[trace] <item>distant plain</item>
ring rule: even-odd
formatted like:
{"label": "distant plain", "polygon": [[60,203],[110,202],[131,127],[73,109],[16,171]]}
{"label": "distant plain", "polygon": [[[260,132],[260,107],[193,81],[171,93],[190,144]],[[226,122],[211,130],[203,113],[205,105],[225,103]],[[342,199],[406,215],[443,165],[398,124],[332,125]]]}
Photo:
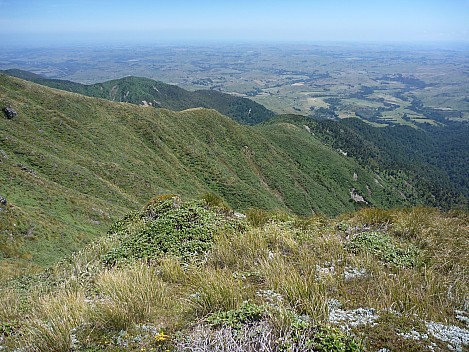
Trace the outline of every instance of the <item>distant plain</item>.
{"label": "distant plain", "polygon": [[425,122],[435,124],[441,119],[460,120],[469,120],[469,67],[467,59],[468,47],[463,45],[434,46],[430,45],[389,44],[226,44],[175,45],[86,47],[43,49],[5,49],[0,56],[0,69],[23,69],[52,78],[64,79],[82,83],[95,83],[131,75],[151,78],[191,90],[202,89],[214,89],[250,98],[277,113],[292,113],[327,118],[358,117],[376,125],[399,123],[414,126]]}

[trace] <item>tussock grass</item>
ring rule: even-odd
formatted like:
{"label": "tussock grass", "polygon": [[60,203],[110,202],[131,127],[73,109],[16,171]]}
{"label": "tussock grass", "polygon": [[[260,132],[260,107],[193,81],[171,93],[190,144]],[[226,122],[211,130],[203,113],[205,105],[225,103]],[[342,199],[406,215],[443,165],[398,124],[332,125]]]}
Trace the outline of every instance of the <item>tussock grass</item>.
{"label": "tussock grass", "polygon": [[180,260],[173,256],[164,256],[159,263],[159,275],[163,281],[173,284],[186,284],[189,278],[188,273],[183,269],[182,264]]}
{"label": "tussock grass", "polygon": [[260,227],[271,221],[278,220],[283,221],[287,221],[292,219],[291,215],[286,212],[282,211],[269,211],[261,209],[255,208],[251,208],[246,211],[246,216],[248,221],[252,226],[256,227]]}
{"label": "tussock grass", "polygon": [[118,331],[135,323],[141,323],[146,321],[150,321],[160,314],[165,311],[169,303],[168,298],[171,296],[168,285],[160,278],[156,268],[143,264],[139,263],[133,266],[119,270],[107,270],[100,274],[96,279],[96,288],[101,299],[95,303],[95,310],[93,318],[100,322],[102,326],[113,329]]}
{"label": "tussock grass", "polygon": [[410,269],[399,269],[395,272],[385,270],[375,263],[370,266],[366,266],[369,275],[346,282],[339,282],[338,292],[340,296],[340,300],[347,303],[347,308],[354,309],[360,307],[371,307],[381,310],[390,310],[408,314],[416,314],[424,319],[441,321],[452,315],[452,311],[455,307],[455,302],[448,298],[446,281],[435,272],[426,270],[421,272]]}
{"label": "tussock grass", "polygon": [[192,293],[190,297],[190,303],[192,308],[197,316],[202,317],[217,311],[226,311],[236,309],[243,301],[253,297],[255,293],[244,285],[242,281],[235,278],[229,270],[223,269],[213,269],[207,268],[192,275]]}
{"label": "tussock grass", "polygon": [[275,256],[270,260],[264,261],[261,265],[261,271],[266,279],[266,284],[274,290],[284,296],[290,307],[300,314],[305,314],[311,317],[315,321],[324,322],[327,316],[327,298],[324,285],[317,280],[315,268],[311,267],[311,263],[301,262],[305,265],[301,267],[296,267],[280,256]]}
{"label": "tussock grass", "polygon": [[80,292],[76,292],[64,291],[40,298],[33,308],[32,314],[26,322],[21,339],[22,344],[29,351],[53,351],[62,352],[68,350],[71,344],[71,330],[84,322],[88,309],[86,304],[84,295]]}
{"label": "tussock grass", "polygon": [[[29,285],[28,298],[19,287],[3,288],[0,303],[0,318],[7,322],[22,321],[6,339],[9,345],[37,351],[70,349],[71,331],[78,331],[77,335],[89,350],[121,348],[116,341],[130,341],[133,348],[155,348],[158,337],[167,334],[163,345],[177,347],[212,346],[214,351],[225,343],[253,348],[261,343],[268,350],[294,349],[307,343],[346,344],[362,349],[357,341],[329,326],[330,300],[339,300],[342,309],[373,308],[379,316],[379,326],[362,325],[351,328],[359,340],[368,336],[365,345],[374,349],[387,346],[425,346],[406,342],[399,333],[425,328],[424,320],[460,325],[455,318],[455,310],[467,311],[468,289],[468,252],[464,249],[468,242],[469,217],[464,213],[442,213],[434,209],[386,211],[364,210],[333,220],[318,217],[270,219],[262,224],[222,227],[211,238],[211,246],[195,260],[189,260],[167,253],[145,259],[128,260],[111,268],[103,263],[103,255],[123,243],[112,234],[49,270],[44,285]],[[419,265],[404,266],[384,261],[375,251],[380,242],[362,248],[358,251],[350,250],[350,244],[356,236],[371,233],[380,236],[396,246],[417,248]],[[138,237],[140,228],[151,239],[148,227],[134,225],[143,219],[136,213],[116,225],[120,233]],[[178,216],[177,211],[187,214],[187,208],[178,206],[174,211],[164,213]],[[381,333],[395,334],[383,340]],[[208,213],[204,221],[215,221]],[[154,213],[163,222],[165,215]],[[136,335],[141,337],[138,343],[132,340]],[[396,252],[397,259],[406,253]],[[397,320],[400,328],[393,327]],[[14,337],[23,337],[16,342]]]}
{"label": "tussock grass", "polygon": [[383,227],[392,223],[396,218],[396,212],[393,210],[389,210],[377,208],[363,208],[356,212],[351,214],[345,215],[350,217],[349,222],[354,225],[367,226],[378,226]]}
{"label": "tussock grass", "polygon": [[[364,251],[347,257],[348,265],[359,266],[366,271],[366,275],[345,281],[341,280],[337,281],[337,294],[348,309],[363,307],[373,307],[385,318],[379,319],[374,327],[356,327],[357,333],[368,337],[368,348],[373,349],[385,347],[391,349],[424,351],[429,350],[429,342],[421,339],[413,341],[402,336],[403,331],[419,332],[425,334],[426,330],[419,330],[425,321],[437,321],[460,326],[460,322],[455,318],[457,311],[467,311],[469,299],[468,277],[469,257],[468,253],[469,233],[467,213],[461,212],[444,213],[434,209],[417,208],[387,211],[375,210],[363,210],[348,216],[346,221],[349,225],[343,229],[346,242],[356,233],[365,231],[385,234],[396,244],[404,248],[410,246],[418,251],[418,265],[411,267],[384,266],[373,251]],[[400,320],[402,326],[396,327],[396,319]],[[433,340],[438,346],[442,346],[441,341]]]}
{"label": "tussock grass", "polygon": [[21,312],[22,301],[20,296],[16,289],[12,288],[7,288],[0,290],[0,294],[1,298],[0,303],[0,322],[8,322],[16,319],[20,316]]}

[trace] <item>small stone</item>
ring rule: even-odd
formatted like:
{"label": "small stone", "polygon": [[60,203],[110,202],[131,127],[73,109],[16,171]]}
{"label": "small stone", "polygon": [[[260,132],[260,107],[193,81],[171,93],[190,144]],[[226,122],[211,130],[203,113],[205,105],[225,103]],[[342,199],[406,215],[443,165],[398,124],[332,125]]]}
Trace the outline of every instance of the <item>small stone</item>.
{"label": "small stone", "polygon": [[239,212],[234,212],[233,215],[236,218],[242,219],[246,218],[246,215]]}

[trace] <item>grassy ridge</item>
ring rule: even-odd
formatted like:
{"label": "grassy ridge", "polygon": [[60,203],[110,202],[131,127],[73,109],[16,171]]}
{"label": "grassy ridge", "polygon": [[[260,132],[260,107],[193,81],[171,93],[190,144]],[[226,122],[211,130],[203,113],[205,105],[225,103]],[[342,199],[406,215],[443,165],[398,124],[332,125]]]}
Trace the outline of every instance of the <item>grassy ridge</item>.
{"label": "grassy ridge", "polygon": [[255,124],[273,116],[272,112],[261,105],[251,100],[212,90],[199,90],[191,92],[174,85],[170,85],[165,83],[142,77],[128,77],[90,85],[86,85],[64,80],[49,79],[26,71],[18,70],[5,70],[6,74],[53,88],[78,93],[88,96],[101,98],[119,102],[127,102],[140,105],[144,102],[153,106],[179,111],[191,108],[201,107],[214,109],[225,115],[245,124]]}
{"label": "grassy ridge", "polygon": [[[331,215],[363,206],[351,200],[351,189],[369,204],[383,207],[419,203],[415,196],[412,202],[406,201],[400,193],[412,193],[412,186],[394,178],[387,179],[373,174],[353,160],[322,144],[305,129],[290,124],[278,123],[255,127],[243,126],[213,110],[193,109],[178,112],[107,101],[52,89],[0,74],[0,106],[11,105],[19,114],[13,119],[0,118],[0,194],[8,200],[7,211],[0,212],[4,247],[16,249],[2,249],[3,261],[19,260],[25,265],[32,263],[48,264],[79,247],[104,230],[113,220],[129,210],[135,209],[157,194],[178,193],[185,197],[196,197],[209,192],[221,197],[233,208],[243,210],[250,208],[281,209],[305,215],[315,212]],[[15,226],[14,217],[22,219],[22,226]]]}

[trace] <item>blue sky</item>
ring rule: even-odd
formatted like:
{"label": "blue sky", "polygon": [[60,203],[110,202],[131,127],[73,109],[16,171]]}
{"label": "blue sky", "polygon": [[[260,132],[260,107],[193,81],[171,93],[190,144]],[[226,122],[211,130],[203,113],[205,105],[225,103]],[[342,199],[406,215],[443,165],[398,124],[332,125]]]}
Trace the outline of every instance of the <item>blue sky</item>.
{"label": "blue sky", "polygon": [[127,41],[154,42],[175,40],[182,41],[349,41],[458,41],[469,42],[469,0],[395,0],[389,1],[317,0],[256,0],[217,1],[205,0],[171,0],[167,1],[149,0],[74,0],[0,0],[0,43],[37,43],[112,42]]}

